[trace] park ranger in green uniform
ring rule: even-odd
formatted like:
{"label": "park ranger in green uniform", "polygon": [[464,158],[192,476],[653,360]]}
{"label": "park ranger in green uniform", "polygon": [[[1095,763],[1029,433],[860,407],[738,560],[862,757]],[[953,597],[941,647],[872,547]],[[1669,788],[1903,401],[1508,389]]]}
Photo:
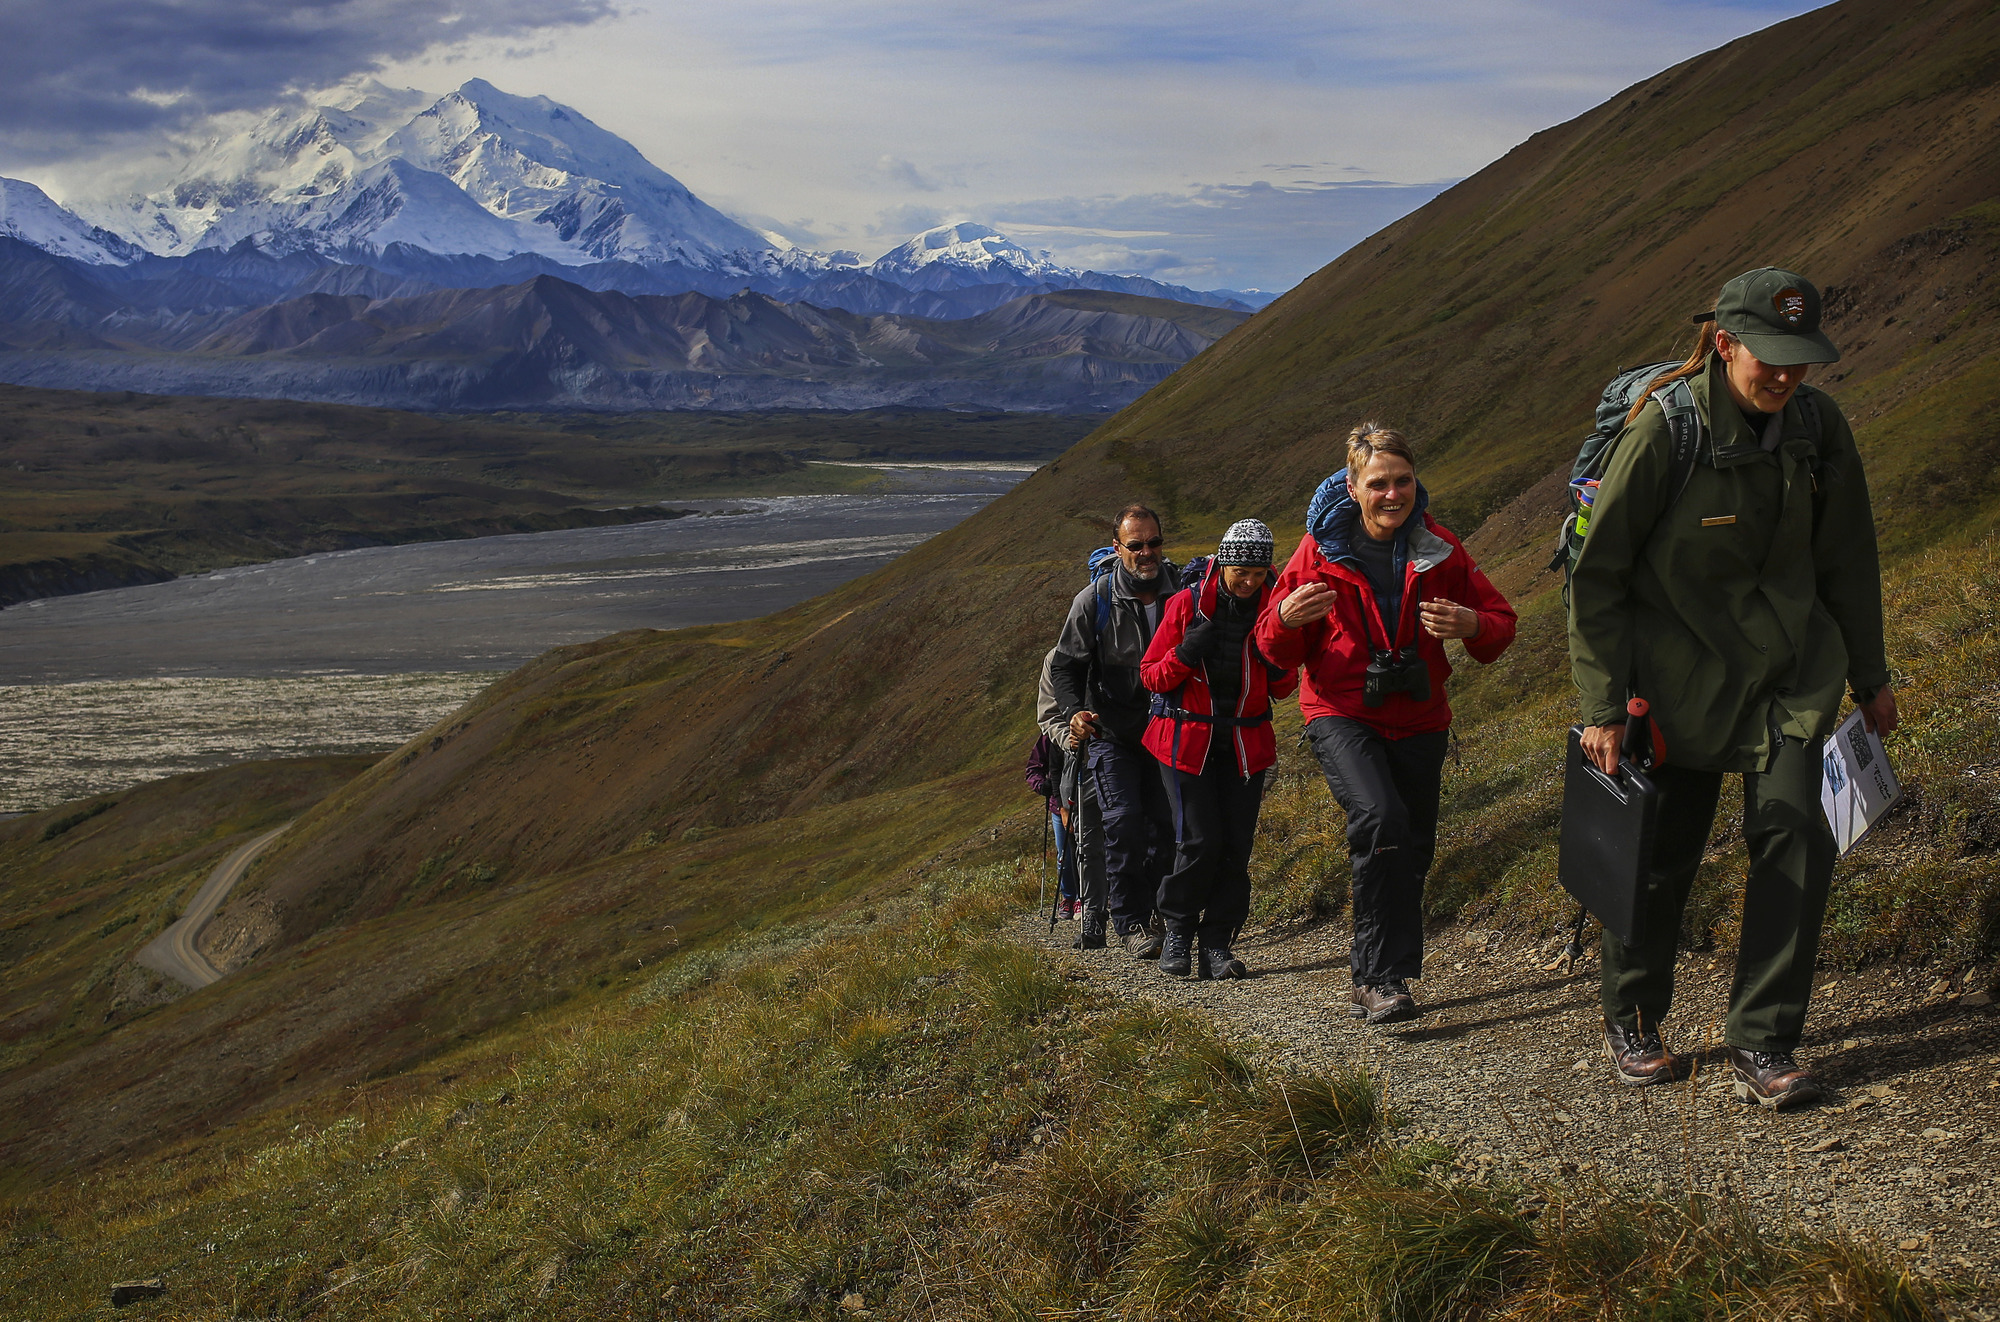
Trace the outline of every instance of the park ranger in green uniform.
{"label": "park ranger in green uniform", "polygon": [[[1616,771],[1627,697],[1645,697],[1663,732],[1665,762],[1652,775],[1662,795],[1639,946],[1602,937],[1602,995],[1607,1053],[1626,1084],[1667,1083],[1685,1071],[1659,1032],[1670,1010],[1680,919],[1711,830],[1724,773],[1743,773],[1744,832],[1750,855],[1740,947],[1724,1036],[1738,1096],[1771,1108],[1809,1102],[1823,1090],[1793,1055],[1801,1038],[1836,849],[1820,805],[1822,745],[1850,691],[1870,729],[1887,735],[1898,722],[1885,659],[1877,547],[1866,481],[1849,425],[1831,398],[1802,384],[1809,365],[1838,361],[1839,353],[1820,329],[1821,297],[1813,285],[1792,272],[1763,267],[1727,282],[1687,364],[1655,381],[1627,422],[1601,480],[1571,585],[1569,644],[1588,754],[1607,774]],[[1683,490],[1671,460],[1669,426],[1653,390],[1685,378],[1703,423],[1699,456]]]}

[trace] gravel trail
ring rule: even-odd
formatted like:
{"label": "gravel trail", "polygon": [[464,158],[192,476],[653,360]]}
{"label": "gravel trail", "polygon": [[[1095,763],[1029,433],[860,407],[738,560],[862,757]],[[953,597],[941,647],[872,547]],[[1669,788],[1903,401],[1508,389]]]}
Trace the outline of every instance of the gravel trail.
{"label": "gravel trail", "polygon": [[1792,1217],[1812,1228],[1847,1227],[1900,1248],[1921,1272],[1978,1273],[1985,1297],[1967,1316],[2000,1318],[2000,1015],[1992,1003],[1990,968],[1953,981],[1889,970],[1821,976],[1801,1052],[1832,1090],[1828,1102],[1808,1109],[1771,1113],[1735,1100],[1719,1039],[1733,961],[1703,953],[1683,954],[1669,1043],[1702,1062],[1694,1077],[1673,1087],[1631,1089],[1617,1083],[1602,1055],[1595,949],[1570,976],[1550,966],[1560,944],[1456,926],[1430,937],[1425,978],[1412,986],[1424,1013],[1409,1023],[1374,1028],[1347,1017],[1349,931],[1344,919],[1300,930],[1247,933],[1236,949],[1254,975],[1241,983],[1173,979],[1117,950],[1073,952],[1076,924],[1026,918],[1018,931],[1116,996],[1208,1011],[1230,1039],[1255,1044],[1262,1058],[1306,1071],[1359,1061],[1380,1077],[1409,1137],[1433,1136],[1457,1148],[1466,1167],[1538,1179],[1602,1180],[1641,1187],[1738,1193],[1767,1217]]}

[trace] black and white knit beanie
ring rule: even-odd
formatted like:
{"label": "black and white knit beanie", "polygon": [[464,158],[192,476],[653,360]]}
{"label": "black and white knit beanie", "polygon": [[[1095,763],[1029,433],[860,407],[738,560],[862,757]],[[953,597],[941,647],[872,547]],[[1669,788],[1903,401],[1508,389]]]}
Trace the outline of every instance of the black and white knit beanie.
{"label": "black and white knit beanie", "polygon": [[1224,566],[1255,567],[1269,568],[1272,563],[1274,548],[1274,535],[1263,522],[1255,519],[1245,519],[1232,524],[1221,540],[1214,558],[1216,564]]}

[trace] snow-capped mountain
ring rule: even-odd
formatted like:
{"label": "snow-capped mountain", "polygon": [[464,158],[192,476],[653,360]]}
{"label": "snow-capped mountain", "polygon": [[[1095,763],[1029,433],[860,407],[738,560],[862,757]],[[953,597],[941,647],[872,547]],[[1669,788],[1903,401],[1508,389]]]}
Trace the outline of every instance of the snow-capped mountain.
{"label": "snow-capped mountain", "polygon": [[882,256],[865,269],[874,276],[913,289],[936,289],[998,283],[1025,285],[1072,283],[1083,273],[1055,261],[1049,252],[1031,253],[1001,233],[972,221],[926,229]]}
{"label": "snow-capped mountain", "polygon": [[709,269],[724,255],[769,248],[769,239],[707,205],[622,139],[546,97],[517,98],[475,78],[418,114],[383,145],[383,154],[448,178],[492,215],[547,234],[589,260],[674,261]]}
{"label": "snow-capped mountain", "polygon": [[273,112],[242,134],[208,143],[166,187],[141,197],[79,201],[77,210],[161,256],[234,245],[248,238],[267,251],[363,254],[400,242],[441,254],[505,258],[532,252],[572,265],[614,259],[746,272],[829,269],[834,262],[744,226],[706,204],[618,136],[545,97],[513,97],[476,78],[442,98],[367,82],[302,111]]}
{"label": "snow-capped mountain", "polygon": [[853,252],[814,252],[736,221],[703,201],[620,137],[546,97],[520,97],[475,78],[443,97],[364,81],[321,97],[311,107],[272,112],[236,134],[207,142],[165,185],[145,194],[72,201],[73,216],[26,184],[15,209],[25,217],[18,238],[99,264],[139,261],[144,281],[168,280],[156,297],[213,304],[222,286],[171,286],[172,274],[149,263],[198,261],[227,252],[235,264],[229,285],[288,290],[303,276],[290,269],[262,272],[258,255],[282,265],[297,258],[374,270],[331,277],[349,287],[494,287],[553,272],[587,287],[643,294],[699,292],[725,297],[747,288],[779,298],[868,315],[892,312],[948,318],[976,316],[1022,294],[1086,288],[1230,308],[1246,306],[1227,291],[1205,293],[1137,277],[1076,270],[972,221],[927,229],[864,268]]}
{"label": "snow-capped mountain", "polygon": [[48,252],[96,266],[120,265],[142,255],[139,249],[111,232],[91,224],[53,201],[36,184],[0,177],[0,235],[20,240]]}
{"label": "snow-capped mountain", "polygon": [[375,163],[383,142],[435,98],[411,89],[391,89],[373,81],[346,88],[309,109],[273,111],[241,134],[211,140],[195,153],[163,188],[141,195],[78,198],[71,204],[81,215],[122,234],[156,255],[180,256],[200,248],[226,247],[276,227],[269,247],[284,252],[312,246],[310,229],[296,233],[288,213],[316,207],[325,213],[330,203],[354,190],[355,178]]}

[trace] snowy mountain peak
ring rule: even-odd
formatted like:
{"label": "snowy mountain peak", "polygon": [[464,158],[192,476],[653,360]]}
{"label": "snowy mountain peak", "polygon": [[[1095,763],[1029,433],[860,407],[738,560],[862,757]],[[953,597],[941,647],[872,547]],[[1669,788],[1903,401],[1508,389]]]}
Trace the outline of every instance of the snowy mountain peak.
{"label": "snowy mountain peak", "polygon": [[384,145],[384,152],[449,178],[490,213],[522,225],[539,227],[578,255],[576,260],[625,259],[680,262],[711,269],[727,254],[766,249],[764,237],[710,207],[621,138],[546,97],[517,97],[475,78],[417,115]]}
{"label": "snowy mountain peak", "polygon": [[140,250],[112,233],[95,226],[54,202],[37,185],[24,181],[0,177],[0,236],[17,239],[51,253],[93,265],[121,265],[141,255]]}
{"label": "snowy mountain peak", "polygon": [[169,256],[251,240],[273,251],[365,252],[403,241],[438,253],[501,257],[536,253],[570,265],[613,259],[680,263],[706,270],[818,269],[830,259],[783,246],[711,208],[626,141],[550,98],[515,96],[475,78],[443,97],[368,81],[346,85],[303,107],[271,112],[243,133],[207,143],[165,187],[144,196],[78,202],[77,209],[100,225],[132,235],[143,248]]}
{"label": "snowy mountain peak", "polygon": [[939,281],[957,283],[976,276],[980,282],[1031,283],[1074,280],[1080,272],[1056,262],[1049,252],[1032,253],[991,227],[969,221],[935,227],[918,234],[882,256],[867,269],[877,277],[899,282],[918,280],[923,287],[944,287]]}

